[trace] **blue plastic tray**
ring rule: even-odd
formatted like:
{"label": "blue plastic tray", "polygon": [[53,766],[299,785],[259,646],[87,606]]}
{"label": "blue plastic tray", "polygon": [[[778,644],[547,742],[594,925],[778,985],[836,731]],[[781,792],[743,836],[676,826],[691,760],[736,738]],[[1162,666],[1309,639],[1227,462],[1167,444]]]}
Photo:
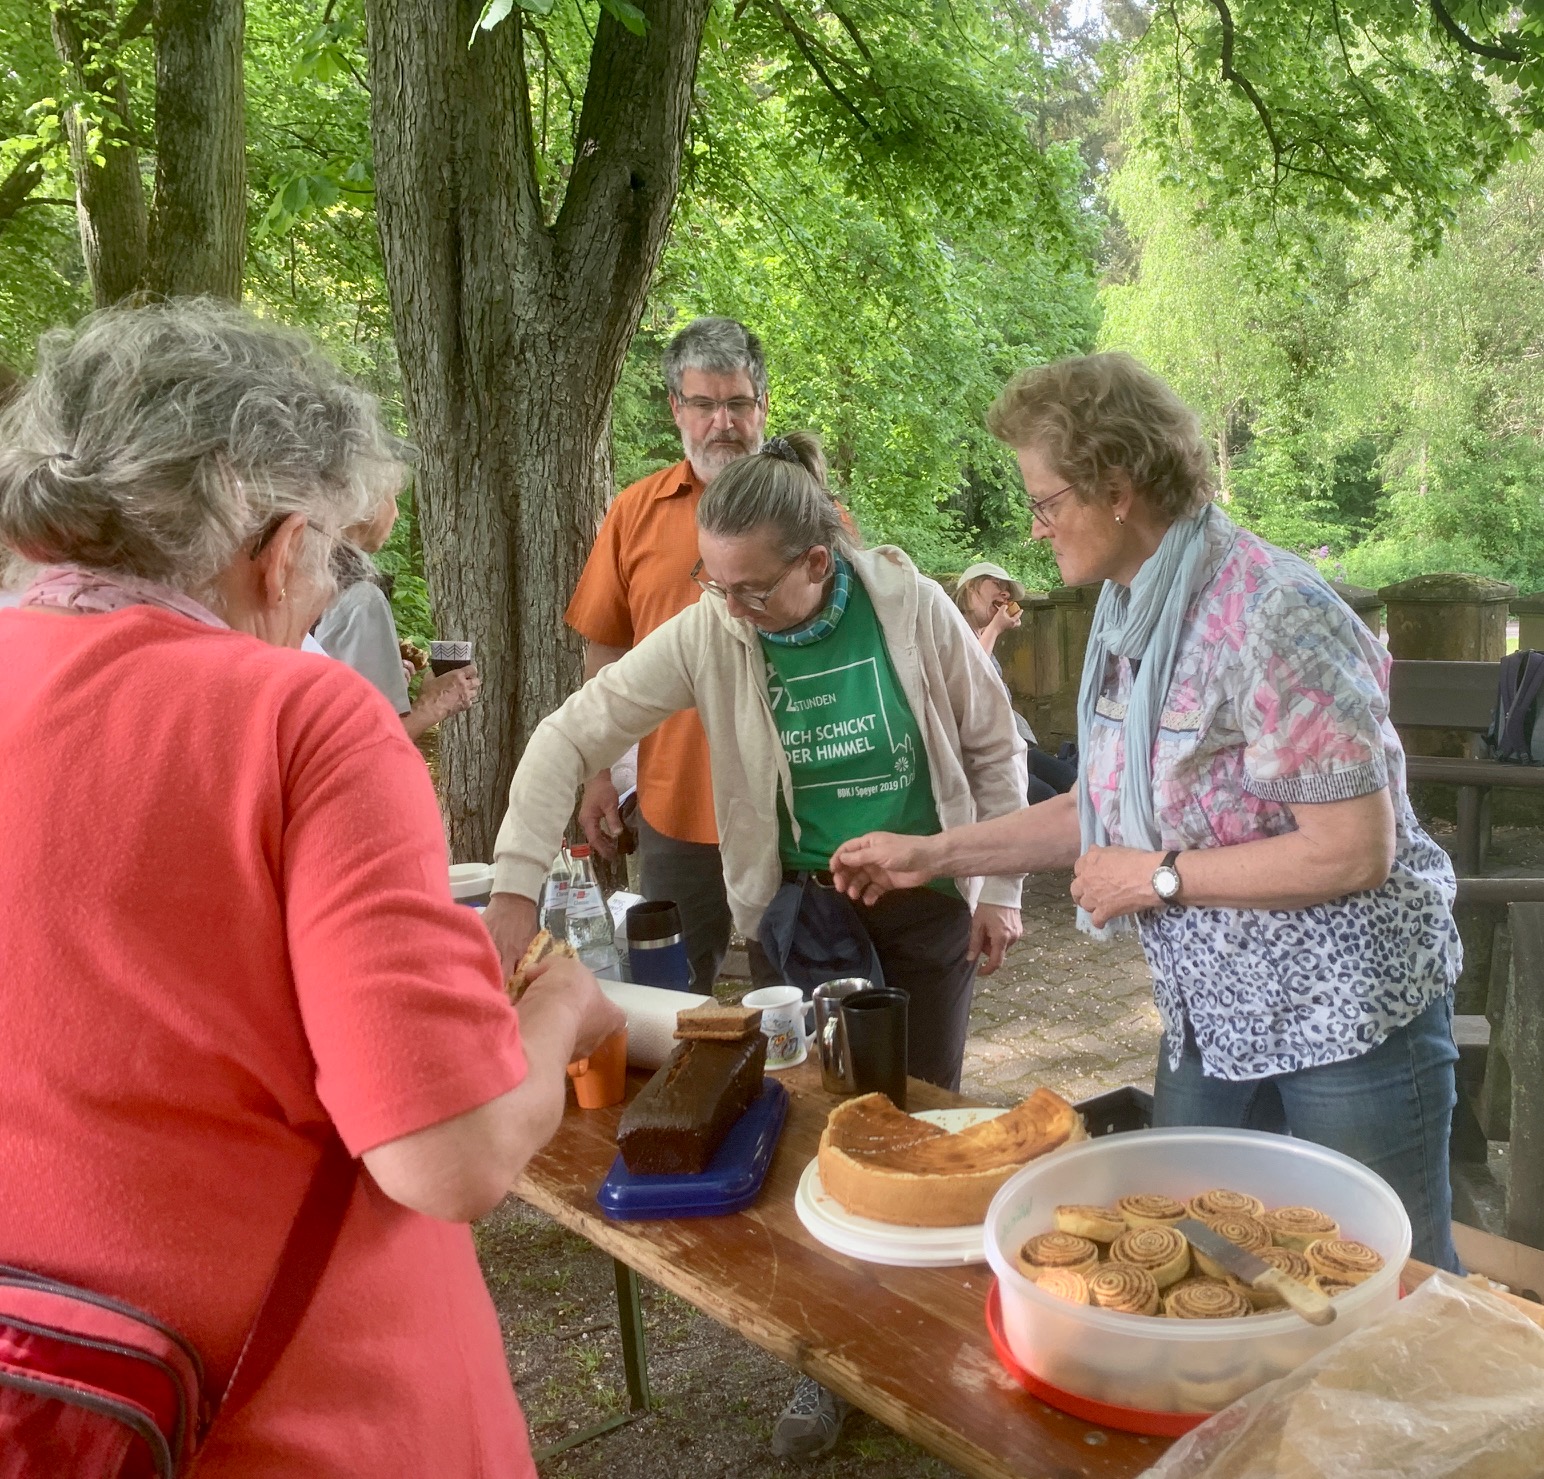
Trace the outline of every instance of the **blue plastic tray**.
{"label": "blue plastic tray", "polygon": [[779,1081],[765,1079],[761,1093],[737,1122],[702,1173],[654,1175],[629,1173],[619,1153],[597,1194],[597,1202],[606,1216],[614,1220],[667,1219],[724,1215],[748,1207],[759,1194],[786,1115],[788,1093]]}

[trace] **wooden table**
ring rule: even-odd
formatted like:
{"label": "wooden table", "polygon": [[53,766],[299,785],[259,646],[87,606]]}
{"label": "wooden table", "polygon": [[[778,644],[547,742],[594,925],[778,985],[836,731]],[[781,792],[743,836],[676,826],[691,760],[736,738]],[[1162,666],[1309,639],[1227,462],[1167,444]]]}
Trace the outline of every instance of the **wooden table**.
{"label": "wooden table", "polygon": [[[560,1131],[515,1184],[516,1194],[616,1258],[629,1386],[635,1406],[647,1404],[646,1372],[639,1369],[637,1285],[625,1271],[633,1269],[823,1384],[965,1473],[987,1479],[1129,1479],[1153,1464],[1167,1441],[1096,1428],[1051,1408],[1018,1387],[997,1362],[984,1324],[984,1302],[993,1275],[985,1264],[943,1269],[892,1268],[851,1259],[827,1249],[806,1232],[794,1209],[794,1193],[836,1098],[821,1089],[818,1068],[808,1063],[776,1075],[790,1091],[789,1114],[761,1196],[749,1210],[725,1217],[654,1222],[611,1222],[600,1213],[593,1197],[616,1154],[615,1131],[621,1109],[567,1112]],[[964,1099],[912,1079],[908,1092],[912,1110],[967,1104]],[[633,1073],[628,1092],[636,1092],[647,1075]]]}

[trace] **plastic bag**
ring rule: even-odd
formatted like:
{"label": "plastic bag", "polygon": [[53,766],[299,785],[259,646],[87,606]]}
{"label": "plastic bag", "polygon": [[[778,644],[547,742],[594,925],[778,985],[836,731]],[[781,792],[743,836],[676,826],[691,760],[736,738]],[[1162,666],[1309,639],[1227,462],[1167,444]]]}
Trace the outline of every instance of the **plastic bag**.
{"label": "plastic bag", "polygon": [[1438,1273],[1382,1318],[1322,1352],[1288,1376],[1270,1383],[1218,1413],[1174,1446],[1143,1479],[1540,1479],[1544,1474],[1544,1329],[1478,1287]]}

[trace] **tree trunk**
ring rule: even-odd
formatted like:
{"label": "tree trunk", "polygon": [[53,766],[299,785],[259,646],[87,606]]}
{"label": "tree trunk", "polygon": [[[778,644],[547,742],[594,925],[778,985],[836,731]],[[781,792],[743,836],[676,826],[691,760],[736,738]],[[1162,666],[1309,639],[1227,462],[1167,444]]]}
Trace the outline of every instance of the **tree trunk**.
{"label": "tree trunk", "polygon": [[150,286],[166,295],[207,294],[240,299],[246,243],[246,178],[244,144],[244,0],[161,0],[156,11],[156,171],[154,205],[149,234]]}
{"label": "tree trunk", "polygon": [[99,149],[91,149],[88,138],[92,123],[73,107],[65,117],[77,192],[77,208],[84,258],[96,305],[110,304],[144,286],[147,264],[147,209],[130,114],[127,85],[118,66],[111,0],[81,0],[55,8],[51,23],[55,46],[76,88],[94,95],[103,114]]}
{"label": "tree trunk", "polygon": [[480,7],[460,0],[367,0],[377,212],[408,413],[423,455],[417,487],[428,582],[440,633],[472,642],[484,682],[482,704],[447,724],[441,777],[454,857],[488,859],[513,767],[534,725],[569,693],[579,677],[579,650],[561,618],[610,489],[610,399],[660,255],[675,194],[702,26],[710,0],[646,0],[647,34],[636,38],[605,12],[598,20],[579,132],[581,145],[557,221],[543,220],[518,15],[467,45]]}

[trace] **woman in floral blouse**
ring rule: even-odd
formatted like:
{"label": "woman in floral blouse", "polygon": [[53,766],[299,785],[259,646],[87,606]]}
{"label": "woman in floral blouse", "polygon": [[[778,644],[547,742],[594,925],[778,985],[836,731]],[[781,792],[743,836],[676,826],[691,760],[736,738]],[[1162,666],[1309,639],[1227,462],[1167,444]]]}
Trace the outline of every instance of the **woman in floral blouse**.
{"label": "woman in floral blouse", "polygon": [[1412,1219],[1416,1256],[1454,1270],[1447,1149],[1455,1093],[1451,992],[1461,964],[1450,861],[1418,825],[1407,799],[1402,746],[1387,717],[1388,655],[1311,566],[1234,525],[1214,503],[1208,452],[1195,417],[1162,382],[1126,355],[1103,354],[1066,361],[1017,376],[991,410],[990,429],[1017,452],[1038,538],[1048,539],[1065,583],[1105,582],[1085,663],[1078,715],[1084,781],[1078,792],[1002,818],[924,838],[871,834],[839,849],[832,867],[850,895],[866,898],[938,873],[990,874],[1073,866],[1080,925],[1099,937],[1135,922],[1151,969],[1164,1032],[1155,1088],[1155,1123],[1279,1129],[1336,1148],[1370,1165],[1398,1191]]}

